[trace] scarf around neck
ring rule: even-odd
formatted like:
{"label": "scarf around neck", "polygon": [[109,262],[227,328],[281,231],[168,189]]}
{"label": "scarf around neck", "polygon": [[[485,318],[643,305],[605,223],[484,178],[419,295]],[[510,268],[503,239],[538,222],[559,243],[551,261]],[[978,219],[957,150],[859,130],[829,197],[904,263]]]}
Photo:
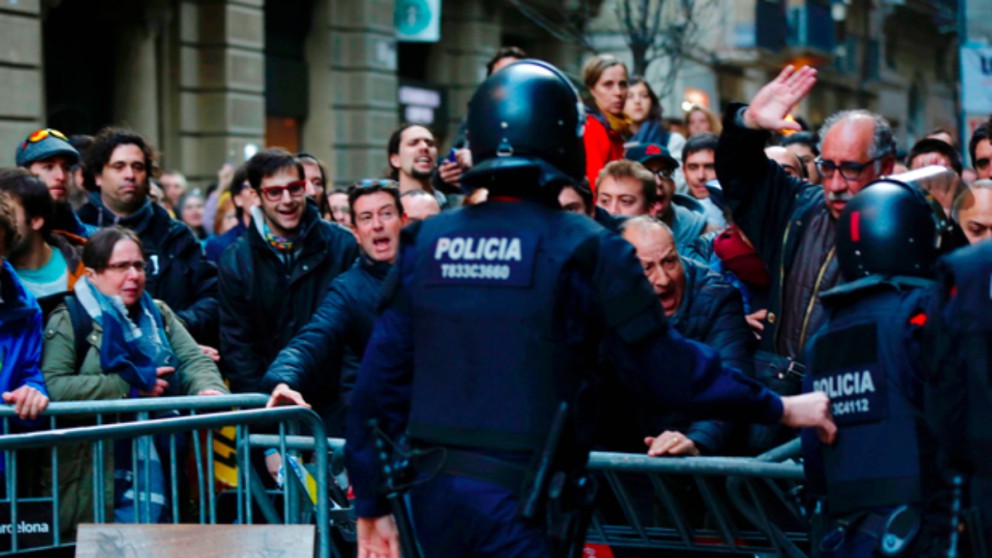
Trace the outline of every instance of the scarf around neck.
{"label": "scarf around neck", "polygon": [[278,236],[272,233],[264,216],[260,208],[256,206],[252,208],[252,219],[255,223],[264,240],[278,252],[283,253],[289,253],[293,252],[296,239],[299,238],[299,234],[293,237],[284,237]]}
{"label": "scarf around neck", "polygon": [[178,367],[178,361],[167,338],[161,314],[148,292],[143,292],[137,308],[133,312],[127,309],[119,295],[109,296],[101,292],[84,276],[75,283],[75,296],[87,313],[103,330],[100,351],[100,363],[103,374],[118,374],[136,389],[151,390],[156,384],[158,367],[167,366]]}

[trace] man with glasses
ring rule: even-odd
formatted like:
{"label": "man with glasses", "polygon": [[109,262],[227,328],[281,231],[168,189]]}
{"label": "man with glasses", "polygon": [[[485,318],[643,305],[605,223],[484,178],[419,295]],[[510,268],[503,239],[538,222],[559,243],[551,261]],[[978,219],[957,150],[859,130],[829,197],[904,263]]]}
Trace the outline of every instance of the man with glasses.
{"label": "man with glasses", "polygon": [[301,161],[283,148],[259,151],[246,164],[247,179],[260,204],[251,208],[251,222],[246,233],[222,254],[220,266],[220,342],[222,370],[231,383],[232,393],[264,393],[262,379],[266,370],[280,352],[311,319],[333,280],[352,266],[359,252],[351,231],[321,219],[315,206],[307,203],[305,174]]}
{"label": "man with glasses", "polygon": [[726,114],[724,128],[716,153],[717,174],[736,223],[752,242],[771,272],[772,280],[768,321],[762,343],[770,362],[770,368],[801,373],[791,360],[801,355],[806,341],[822,325],[824,318],[818,294],[838,284],[840,276],[835,257],[835,223],[846,203],[867,184],[891,172],[895,161],[895,146],[890,126],[881,116],[864,110],[843,111],[828,117],[820,132],[821,144],[817,167],[822,178],[822,189],[789,175],[780,165],[768,159],[763,150],[772,131],[787,129],[798,130],[799,125],[785,117],[807,95],[816,81],[816,70],[807,67],[796,69],[790,66],[759,91],[749,105],[732,105]]}
{"label": "man with glasses", "polygon": [[686,206],[690,204],[697,205],[691,198],[676,193],[675,172],[680,165],[665,147],[658,144],[638,144],[627,149],[625,159],[639,163],[653,174],[656,187],[656,195],[647,212],[638,214],[650,214],[662,220],[673,231],[678,249],[685,249],[707,231],[707,222],[702,210],[696,211]]}
{"label": "man with glasses", "polygon": [[[401,198],[398,187],[392,179],[357,182],[348,192],[355,235],[361,248],[361,255],[352,267],[333,281],[311,320],[281,352],[265,374],[262,387],[273,392],[268,406],[287,404],[312,404],[325,421],[329,436],[344,435],[344,417],[348,399],[358,374],[358,368],[371,334],[385,277],[391,269],[398,253],[401,228],[409,222],[408,208],[402,203],[413,198],[405,194]],[[420,190],[412,190],[435,205],[434,197]]]}
{"label": "man with glasses", "polygon": [[18,147],[16,154],[16,164],[40,178],[48,188],[54,203],[54,212],[48,223],[50,229],[67,232],[76,236],[86,238],[96,231],[96,227],[82,223],[69,203],[72,167],[77,164],[80,158],[79,152],[70,144],[66,136],[60,131],[44,127],[30,134]]}
{"label": "man with glasses", "polygon": [[146,260],[146,290],[155,298],[166,302],[177,314],[192,336],[201,344],[215,345],[217,340],[217,285],[216,268],[204,258],[199,242],[185,224],[173,220],[165,210],[149,198],[149,175],[154,167],[153,147],[140,135],[128,129],[105,128],[94,139],[83,159],[85,188],[91,192],[100,192],[77,212],[83,222],[100,227],[120,225],[136,232],[141,240]]}

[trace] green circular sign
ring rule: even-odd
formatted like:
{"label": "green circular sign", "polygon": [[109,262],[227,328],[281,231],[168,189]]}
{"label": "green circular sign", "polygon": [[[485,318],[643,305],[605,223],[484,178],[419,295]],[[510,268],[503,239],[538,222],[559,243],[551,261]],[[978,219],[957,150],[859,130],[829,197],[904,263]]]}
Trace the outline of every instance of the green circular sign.
{"label": "green circular sign", "polygon": [[429,6],[426,0],[399,0],[396,5],[394,16],[395,27],[400,34],[407,35],[415,35],[424,31],[430,24],[432,19]]}

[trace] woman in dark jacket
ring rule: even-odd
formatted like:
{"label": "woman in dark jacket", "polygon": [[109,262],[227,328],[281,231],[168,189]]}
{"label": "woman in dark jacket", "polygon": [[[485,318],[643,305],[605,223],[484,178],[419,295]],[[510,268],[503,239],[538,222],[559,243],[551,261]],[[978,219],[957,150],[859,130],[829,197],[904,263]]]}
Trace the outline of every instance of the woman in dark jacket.
{"label": "woman in dark jacket", "polygon": [[662,119],[662,109],[658,97],[643,77],[634,75],[630,80],[624,111],[631,119],[631,130],[633,134],[628,141],[628,145],[653,143],[666,147],[674,158],[681,164],[682,148],[686,141],[684,136],[670,131],[666,128]]}

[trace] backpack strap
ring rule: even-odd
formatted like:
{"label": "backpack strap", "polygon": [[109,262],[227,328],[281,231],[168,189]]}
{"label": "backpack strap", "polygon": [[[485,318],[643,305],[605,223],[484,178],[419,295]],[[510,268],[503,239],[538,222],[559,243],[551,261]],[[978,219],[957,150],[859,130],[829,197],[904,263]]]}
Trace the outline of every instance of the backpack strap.
{"label": "backpack strap", "polygon": [[75,296],[65,296],[64,302],[68,310],[73,331],[74,336],[75,372],[79,372],[86,355],[89,345],[87,339],[88,335],[93,331],[93,320],[92,318]]}

